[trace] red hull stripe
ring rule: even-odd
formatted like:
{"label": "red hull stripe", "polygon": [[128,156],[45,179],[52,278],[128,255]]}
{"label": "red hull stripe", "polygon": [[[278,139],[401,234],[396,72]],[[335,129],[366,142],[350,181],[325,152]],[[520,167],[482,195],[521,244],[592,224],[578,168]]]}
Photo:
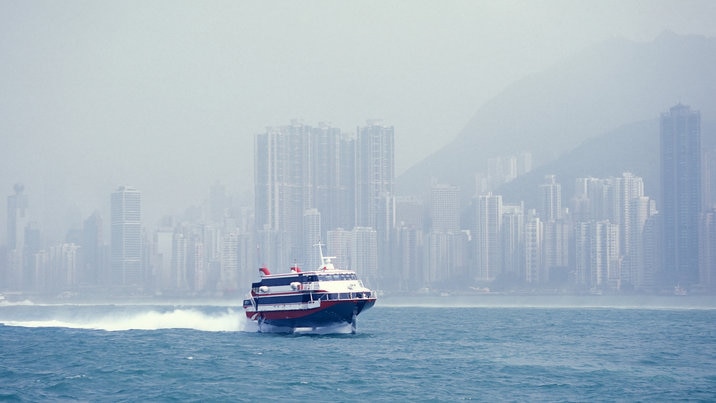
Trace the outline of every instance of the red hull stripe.
{"label": "red hull stripe", "polygon": [[[370,299],[337,300],[327,301],[322,301],[320,307],[311,309],[301,309],[277,311],[265,311],[259,312],[257,313],[262,316],[267,320],[295,319],[305,317],[316,313],[336,305],[343,304],[357,304],[361,302],[367,302],[372,305],[376,300],[372,298]],[[257,314],[255,311],[246,311],[246,316],[250,319]]]}

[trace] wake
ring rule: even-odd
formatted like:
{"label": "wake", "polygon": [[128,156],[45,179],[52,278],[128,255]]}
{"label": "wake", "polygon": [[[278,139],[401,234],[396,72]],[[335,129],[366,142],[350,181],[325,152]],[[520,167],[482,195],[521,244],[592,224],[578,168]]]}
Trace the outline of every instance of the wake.
{"label": "wake", "polygon": [[[55,327],[112,331],[174,329],[190,329],[213,332],[255,331],[243,313],[235,311],[230,308],[209,313],[197,308],[187,308],[163,309],[147,308],[134,312],[118,312],[106,311],[102,313],[94,312],[85,312],[81,315],[73,314],[69,315],[56,312],[50,314],[48,318],[32,320],[14,319],[6,320],[0,317],[0,323],[10,326],[39,328],[44,327]],[[100,309],[105,310],[105,306]]]}

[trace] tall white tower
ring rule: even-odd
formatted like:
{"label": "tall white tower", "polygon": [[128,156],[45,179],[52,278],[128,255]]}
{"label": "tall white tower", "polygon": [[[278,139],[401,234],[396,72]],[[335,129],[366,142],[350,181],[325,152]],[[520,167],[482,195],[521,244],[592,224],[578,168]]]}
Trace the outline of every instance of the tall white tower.
{"label": "tall white tower", "polygon": [[561,191],[561,185],[557,183],[555,175],[549,175],[545,177],[546,183],[540,186],[542,194],[542,209],[540,212],[540,217],[543,222],[557,221],[562,218]]}
{"label": "tall white tower", "polygon": [[474,278],[479,281],[492,281],[501,273],[502,265],[501,243],[502,201],[502,196],[489,193],[488,194],[479,196],[477,204],[477,223],[475,235],[477,263],[477,272]]}
{"label": "tall white tower", "polygon": [[142,248],[141,225],[141,194],[137,189],[127,186],[121,186],[111,194],[111,265],[110,286],[142,286]]}

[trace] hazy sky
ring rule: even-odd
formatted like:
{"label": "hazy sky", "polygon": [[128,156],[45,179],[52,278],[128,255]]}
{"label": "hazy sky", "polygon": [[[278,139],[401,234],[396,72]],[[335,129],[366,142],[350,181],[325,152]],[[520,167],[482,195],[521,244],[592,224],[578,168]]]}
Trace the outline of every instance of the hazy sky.
{"label": "hazy sky", "polygon": [[206,198],[210,184],[220,180],[234,195],[247,193],[252,183],[253,137],[267,126],[283,125],[298,117],[311,126],[324,121],[351,133],[368,119],[380,118],[396,128],[396,154],[398,174],[450,141],[484,102],[514,81],[557,62],[594,43],[616,36],[638,41],[650,41],[666,28],[680,34],[716,35],[716,1],[696,1],[360,1],[66,1],[0,0],[0,135],[2,139],[0,185],[2,212],[14,182],[24,182],[36,215],[65,214],[69,207],[80,220],[96,209],[107,210],[110,192],[123,183],[142,190],[148,216],[177,212]]}

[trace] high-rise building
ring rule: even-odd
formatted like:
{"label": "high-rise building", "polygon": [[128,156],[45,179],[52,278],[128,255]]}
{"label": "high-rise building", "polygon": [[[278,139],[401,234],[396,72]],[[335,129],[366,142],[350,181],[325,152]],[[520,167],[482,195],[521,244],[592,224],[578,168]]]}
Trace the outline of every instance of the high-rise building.
{"label": "high-rise building", "polygon": [[358,129],[356,141],[356,226],[375,228],[382,242],[388,240],[389,232],[393,228],[394,212],[394,182],[395,178],[394,157],[394,128],[383,124],[379,121],[369,121],[366,126]]}
{"label": "high-rise building", "polygon": [[655,290],[659,285],[659,277],[662,272],[662,258],[661,254],[662,230],[663,221],[659,213],[653,213],[646,221],[643,230],[643,236],[644,252],[643,256],[644,260],[640,288],[647,290]]}
{"label": "high-rise building", "polygon": [[352,232],[351,237],[351,268],[357,272],[363,279],[368,287],[378,289],[382,289],[382,273],[379,272],[377,250],[377,233],[374,229],[367,227],[355,227]]}
{"label": "high-rise building", "polygon": [[569,252],[570,226],[563,220],[549,221],[543,224],[543,269],[540,281],[545,282],[549,281],[553,277],[558,277],[557,272],[566,270],[569,263]]}
{"label": "high-rise building", "polygon": [[396,227],[406,227],[421,230],[424,228],[424,217],[425,215],[423,202],[419,198],[412,196],[396,196]]}
{"label": "high-rise building", "polygon": [[557,270],[564,271],[568,265],[569,237],[569,229],[567,223],[563,221],[561,185],[556,180],[556,175],[546,175],[544,184],[540,185],[541,199],[541,207],[540,216],[543,228],[542,239],[542,266],[539,277],[539,282],[546,282],[550,280],[550,273]]}
{"label": "high-rise building", "polygon": [[110,286],[143,286],[142,257],[141,210],[141,192],[131,186],[121,186],[111,194],[111,263]]}
{"label": "high-rise building", "polygon": [[622,280],[631,284],[635,287],[642,289],[653,286],[651,282],[650,269],[646,264],[646,253],[648,246],[646,242],[645,229],[647,222],[652,215],[651,206],[652,202],[648,197],[642,196],[631,199],[630,204],[629,218],[628,247],[629,253],[622,268]]}
{"label": "high-rise building", "polygon": [[562,218],[561,186],[556,180],[556,175],[549,175],[545,177],[546,181],[544,185],[540,185],[540,189],[542,196],[542,209],[540,212],[540,217],[543,222],[557,221]]}
{"label": "high-rise building", "polygon": [[591,288],[598,290],[605,290],[609,289],[616,290],[620,288],[620,278],[618,248],[618,226],[606,220],[604,221],[595,221],[591,222],[591,247],[590,251],[591,265],[590,269],[591,275]]}
{"label": "high-rise building", "polygon": [[703,187],[702,191],[703,197],[702,206],[705,211],[716,208],[716,149],[711,149],[704,152],[703,169],[704,176],[703,179]]}
{"label": "high-rise building", "polygon": [[452,234],[448,234],[443,232],[431,232],[427,234],[425,242],[425,265],[424,280],[425,284],[433,284],[440,281],[444,281],[448,279],[450,270],[448,253],[449,245],[449,239]]}
{"label": "high-rise building", "polygon": [[525,259],[523,280],[528,283],[538,283],[542,281],[542,265],[543,258],[542,254],[543,248],[543,224],[533,208],[528,214],[525,221],[525,242],[524,246],[525,250]]}
{"label": "high-rise building", "polygon": [[340,130],[322,122],[318,127],[311,129],[310,142],[308,147],[310,164],[310,171],[307,177],[308,183],[306,208],[315,208],[320,212],[322,231],[319,238],[324,239],[327,231],[337,228],[352,228],[355,224],[354,199],[355,165],[355,139],[351,136],[342,134]]}
{"label": "high-rise building", "polygon": [[154,234],[153,244],[154,250],[153,268],[156,288],[160,290],[169,290],[173,288],[172,273],[172,267],[175,260],[174,253],[175,244],[174,239],[174,229],[170,220],[167,223],[156,230]]}
{"label": "high-rise building", "polygon": [[106,257],[102,223],[102,218],[99,212],[94,212],[91,216],[86,219],[83,224],[81,247],[79,252],[81,265],[79,271],[79,283],[86,285],[97,285],[106,283]]}
{"label": "high-rise building", "polygon": [[188,241],[186,232],[186,228],[179,227],[172,235],[172,257],[170,263],[170,281],[168,285],[168,290],[185,290],[187,287],[187,275],[188,245]]}
{"label": "high-rise building", "polygon": [[669,112],[661,114],[660,127],[660,164],[661,196],[659,207],[663,219],[662,234],[663,286],[670,287],[680,285],[686,287],[693,286],[699,282],[699,219],[701,212],[701,119],[699,111],[693,111],[687,106],[679,104],[670,108]]}
{"label": "high-rise building", "polygon": [[[313,128],[294,120],[291,125],[267,128],[266,133],[257,135],[255,141],[255,227],[262,261],[270,267],[288,267],[297,262],[307,262],[316,252],[312,249],[307,251],[306,244],[314,244],[326,235],[326,231],[341,227],[352,228],[355,222],[354,200],[355,180],[355,140],[326,124]],[[320,235],[311,234],[312,240],[304,239],[306,233],[303,228],[305,210],[316,209],[321,217]]]}
{"label": "high-rise building", "polygon": [[424,228],[426,213],[422,199],[412,196],[401,196],[396,198],[396,234],[394,252],[394,262],[392,266],[393,277],[391,285],[402,291],[412,291],[424,288],[429,286],[428,275],[424,262],[429,261],[425,255],[430,251],[424,252],[424,243],[425,239]]}
{"label": "high-rise building", "polygon": [[337,229],[327,231],[326,248],[324,249],[324,253],[334,257],[333,263],[336,268],[352,268],[351,263],[351,246],[352,232],[341,228],[335,228]]}
{"label": "high-rise building", "polygon": [[395,269],[392,261],[395,248],[393,236],[395,225],[395,202],[394,183],[395,179],[394,136],[394,128],[376,120],[367,122],[366,126],[357,128],[355,147],[355,198],[356,226],[372,228],[376,231],[377,241],[377,256],[378,266],[382,269],[380,274],[381,278],[395,277],[395,273],[388,272]]}
{"label": "high-rise building", "polygon": [[318,210],[318,209],[313,208],[305,210],[303,218],[303,228],[304,232],[303,236],[304,244],[304,260],[301,262],[296,262],[303,265],[306,269],[313,270],[320,266],[322,263],[316,245],[322,242],[321,229],[322,216]]}
{"label": "high-rise building", "polygon": [[585,221],[596,220],[602,220],[607,219],[607,211],[608,207],[606,185],[603,179],[590,177],[588,178],[584,178],[587,191],[586,196],[588,200],[588,210]]}
{"label": "high-rise building", "polygon": [[7,260],[6,273],[4,273],[5,286],[9,289],[14,290],[18,290],[22,289],[24,264],[23,260],[24,254],[24,233],[25,229],[28,224],[28,217],[27,213],[28,203],[27,195],[24,194],[24,185],[19,183],[14,185],[14,194],[7,197]]}
{"label": "high-rise building", "polygon": [[227,292],[235,292],[239,287],[238,281],[239,273],[239,233],[231,231],[223,235],[220,272],[220,281],[218,289]]}
{"label": "high-rise building", "polygon": [[211,186],[208,201],[209,215],[210,223],[219,224],[223,222],[223,219],[229,215],[229,211],[231,207],[231,200],[226,191],[225,186],[217,182]]}
{"label": "high-rise building", "polygon": [[589,178],[577,178],[575,181],[575,188],[573,197],[570,200],[570,214],[571,220],[575,223],[589,221],[590,219],[590,202],[588,190],[588,186]]}
{"label": "high-rise building", "polygon": [[628,172],[624,172],[621,177],[615,179],[615,190],[614,194],[615,212],[615,216],[612,222],[619,225],[620,249],[620,255],[625,256],[630,255],[630,251],[631,227],[632,223],[631,216],[631,200],[644,196],[644,188],[643,179]]}
{"label": "high-rise building", "polygon": [[502,263],[503,271],[511,280],[523,280],[524,264],[525,264],[524,253],[524,204],[518,205],[504,205],[503,210],[501,234],[501,241]]}
{"label": "high-rise building", "polygon": [[507,183],[515,179],[518,175],[518,161],[516,156],[510,156],[504,158],[503,165],[503,179],[505,183]]}
{"label": "high-rise building", "polygon": [[616,290],[620,288],[620,271],[618,251],[618,226],[607,220],[597,221],[592,220],[588,222],[579,222],[575,224],[575,281],[577,285],[593,291]]}
{"label": "high-rise building", "polygon": [[49,271],[45,278],[47,282],[44,288],[45,290],[54,292],[72,290],[78,285],[78,253],[80,246],[73,243],[65,243],[49,248]]}
{"label": "high-rise building", "polygon": [[424,269],[424,253],[422,253],[424,244],[424,238],[423,231],[413,226],[402,226],[397,230],[399,255],[396,266],[397,288],[404,291],[416,290],[429,286],[428,279],[427,270]]}
{"label": "high-rise building", "polygon": [[307,164],[304,149],[311,128],[295,120],[290,126],[268,128],[266,133],[257,135],[255,141],[254,171],[255,201],[255,224],[263,262],[270,267],[289,267],[293,260],[302,257],[303,245],[301,241],[303,211],[307,208],[304,204],[304,175]]}
{"label": "high-rise building", "polygon": [[716,291],[716,207],[705,213],[702,223],[700,241],[701,239],[700,281],[700,285],[706,290],[712,293]]}
{"label": "high-rise building", "polygon": [[[204,244],[199,233],[192,233],[188,241],[187,254],[187,289],[194,291],[203,291],[206,286],[206,259],[204,255]],[[245,282],[241,282],[240,279],[240,284],[245,284]],[[239,250],[239,256],[241,256],[241,252]]]}
{"label": "high-rise building", "polygon": [[517,160],[517,175],[519,176],[527,173],[532,170],[532,156],[531,152],[523,152],[518,155]]}
{"label": "high-rise building", "polygon": [[23,233],[24,229],[27,224],[27,213],[28,201],[27,197],[24,193],[24,185],[19,183],[14,185],[14,195],[8,196],[7,201],[7,245],[8,249],[22,249],[23,239]]}
{"label": "high-rise building", "polygon": [[574,224],[574,249],[575,285],[583,289],[589,289],[591,281],[591,230],[592,224],[588,221],[579,221]]}
{"label": "high-rise building", "polygon": [[454,186],[443,184],[433,185],[430,194],[430,208],[429,212],[431,228],[431,232],[452,233],[457,233],[460,229],[460,221],[459,188]]}
{"label": "high-rise building", "polygon": [[22,289],[27,290],[43,291],[50,280],[48,274],[48,262],[49,256],[46,250],[43,248],[42,235],[39,223],[34,221],[29,221],[24,230],[22,282]]}
{"label": "high-rise building", "polygon": [[479,196],[477,202],[476,226],[474,239],[476,248],[475,247],[476,265],[477,271],[472,277],[478,281],[491,281],[495,279],[500,275],[502,268],[501,235],[500,237],[502,214],[502,196],[489,193],[488,194]]}

